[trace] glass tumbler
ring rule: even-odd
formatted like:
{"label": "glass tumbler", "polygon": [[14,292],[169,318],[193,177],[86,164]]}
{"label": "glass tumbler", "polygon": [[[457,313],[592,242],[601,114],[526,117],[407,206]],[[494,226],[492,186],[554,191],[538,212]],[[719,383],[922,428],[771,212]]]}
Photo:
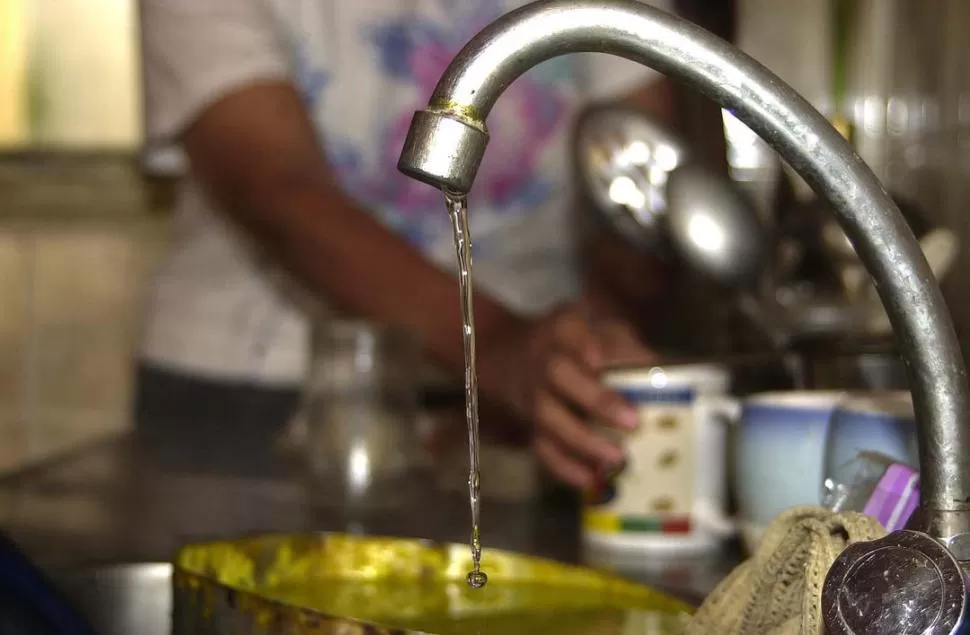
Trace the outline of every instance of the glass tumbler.
{"label": "glass tumbler", "polygon": [[312,333],[312,358],[305,385],[304,410],[306,425],[305,464],[309,502],[317,517],[326,509],[332,517],[359,519],[368,512],[407,506],[427,495],[431,487],[418,429],[418,392],[417,379],[420,357],[417,341],[406,332],[365,322],[334,321],[319,325]]}
{"label": "glass tumbler", "polygon": [[908,391],[873,391],[846,394],[833,412],[828,428],[824,464],[824,472],[820,504],[834,511],[863,511],[884,476],[894,464],[914,468],[918,466],[918,455],[916,443],[916,429],[911,398]]}

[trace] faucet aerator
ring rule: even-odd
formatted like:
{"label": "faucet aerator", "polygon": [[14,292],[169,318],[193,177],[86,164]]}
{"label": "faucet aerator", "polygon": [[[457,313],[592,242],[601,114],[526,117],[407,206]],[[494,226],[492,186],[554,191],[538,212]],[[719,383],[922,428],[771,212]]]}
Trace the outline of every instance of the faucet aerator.
{"label": "faucet aerator", "polygon": [[471,188],[486,148],[488,136],[483,124],[478,125],[461,119],[450,113],[429,110],[415,112],[397,168],[406,175],[445,191],[455,194],[467,194]]}

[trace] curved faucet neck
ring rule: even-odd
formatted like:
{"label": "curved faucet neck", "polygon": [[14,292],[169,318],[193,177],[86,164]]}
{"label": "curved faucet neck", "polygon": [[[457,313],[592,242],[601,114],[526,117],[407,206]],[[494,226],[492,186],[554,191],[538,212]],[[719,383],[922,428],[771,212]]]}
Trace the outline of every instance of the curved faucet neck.
{"label": "curved faucet neck", "polygon": [[453,61],[434,91],[429,108],[416,114],[398,166],[403,172],[440,188],[466,193],[471,187],[488,140],[485,118],[505,88],[526,70],[547,59],[567,53],[593,51],[614,54],[648,65],[688,84],[726,108],[769,143],[808,182],[831,203],[842,226],[878,287],[908,367],[917,418],[921,471],[921,495],[929,533],[965,553],[955,553],[960,560],[970,560],[970,545],[954,539],[970,534],[970,442],[970,431],[963,418],[970,409],[964,364],[942,294],[911,231],[885,189],[839,133],[815,109],[776,76],[736,48],[696,26],[635,0],[540,0],[508,14],[481,31]]}

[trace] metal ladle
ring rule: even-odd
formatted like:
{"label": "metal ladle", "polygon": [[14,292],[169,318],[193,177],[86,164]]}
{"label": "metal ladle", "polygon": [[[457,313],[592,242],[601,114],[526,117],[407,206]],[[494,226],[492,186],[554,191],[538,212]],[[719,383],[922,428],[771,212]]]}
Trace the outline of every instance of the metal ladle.
{"label": "metal ladle", "polygon": [[727,177],[690,161],[689,149],[678,135],[640,111],[621,106],[599,106],[585,113],[578,123],[574,140],[574,150],[577,172],[592,203],[593,210],[616,232],[633,244],[653,253],[672,253],[696,273],[737,295],[740,310],[770,342],[774,351],[785,351],[791,330],[785,327],[782,305],[757,297],[758,286],[767,263],[767,236],[760,218],[750,203]]}
{"label": "metal ladle", "polygon": [[[504,15],[476,35],[455,58],[439,82],[426,109],[415,113],[398,166],[402,172],[445,191],[469,192],[488,143],[486,117],[504,90],[521,74],[545,60],[572,52],[610,53],[634,60],[681,80],[717,102],[766,140],[820,195],[825,196],[878,287],[907,365],[917,420],[921,474],[921,501],[926,533],[893,532],[884,544],[868,546],[894,556],[885,563],[896,575],[891,588],[868,597],[867,612],[883,616],[904,599],[922,616],[944,607],[962,622],[967,590],[954,595],[959,602],[943,604],[954,584],[964,584],[951,577],[922,577],[920,586],[907,584],[917,573],[912,569],[937,556],[940,545],[947,562],[970,562],[970,430],[964,420],[970,408],[970,395],[959,345],[941,292],[910,228],[880,182],[830,123],[783,81],[738,49],[693,24],[635,0],[540,0]],[[840,587],[868,593],[850,567]],[[859,624],[879,622],[872,614]],[[911,556],[916,552],[927,555],[922,561]],[[856,550],[853,558],[870,557]]]}
{"label": "metal ladle", "polygon": [[797,350],[796,340],[824,333],[860,333],[869,313],[844,303],[833,304],[822,298],[812,298],[810,302],[781,303],[770,289],[763,289],[763,276],[769,264],[767,233],[753,205],[728,177],[697,164],[685,164],[672,171],[666,181],[667,229],[674,249],[696,272],[735,292],[739,310],[767,339],[774,352],[780,356],[788,370],[796,388],[804,388],[807,384],[804,360]]}
{"label": "metal ladle", "polygon": [[674,169],[668,177],[666,190],[668,230],[677,251],[694,270],[723,286],[737,288],[748,291],[757,286],[767,262],[766,233],[754,209],[726,177],[697,164],[687,164]]}
{"label": "metal ladle", "polygon": [[666,213],[667,209],[666,188],[670,172],[689,159],[689,148],[680,137],[642,112],[624,106],[598,106],[585,113],[577,124],[573,147],[577,172],[592,203],[593,209],[621,236],[634,245],[651,252],[662,253],[667,247]]}
{"label": "metal ladle", "polygon": [[804,377],[797,356],[786,354],[790,341],[791,328],[783,307],[769,297],[759,297],[759,283],[767,265],[767,235],[756,211],[727,178],[698,164],[687,164],[678,167],[669,174],[666,187],[667,227],[674,249],[696,272],[737,294],[738,308],[767,339],[775,352],[781,354],[797,387],[804,386]]}

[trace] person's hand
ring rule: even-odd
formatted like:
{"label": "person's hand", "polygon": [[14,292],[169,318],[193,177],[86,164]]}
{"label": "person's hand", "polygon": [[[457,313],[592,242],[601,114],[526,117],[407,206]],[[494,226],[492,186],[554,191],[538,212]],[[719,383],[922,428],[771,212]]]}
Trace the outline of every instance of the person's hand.
{"label": "person's hand", "polygon": [[637,411],[599,380],[599,375],[605,364],[616,360],[621,352],[623,360],[645,362],[652,355],[636,339],[631,328],[615,320],[591,322],[588,310],[582,302],[575,302],[525,326],[519,331],[479,344],[480,385],[485,397],[497,398],[523,420],[533,422],[535,450],[539,459],[555,476],[577,487],[589,486],[598,473],[619,467],[624,459],[623,450],[617,443],[594,431],[591,422],[624,431],[634,430],[638,424]]}

